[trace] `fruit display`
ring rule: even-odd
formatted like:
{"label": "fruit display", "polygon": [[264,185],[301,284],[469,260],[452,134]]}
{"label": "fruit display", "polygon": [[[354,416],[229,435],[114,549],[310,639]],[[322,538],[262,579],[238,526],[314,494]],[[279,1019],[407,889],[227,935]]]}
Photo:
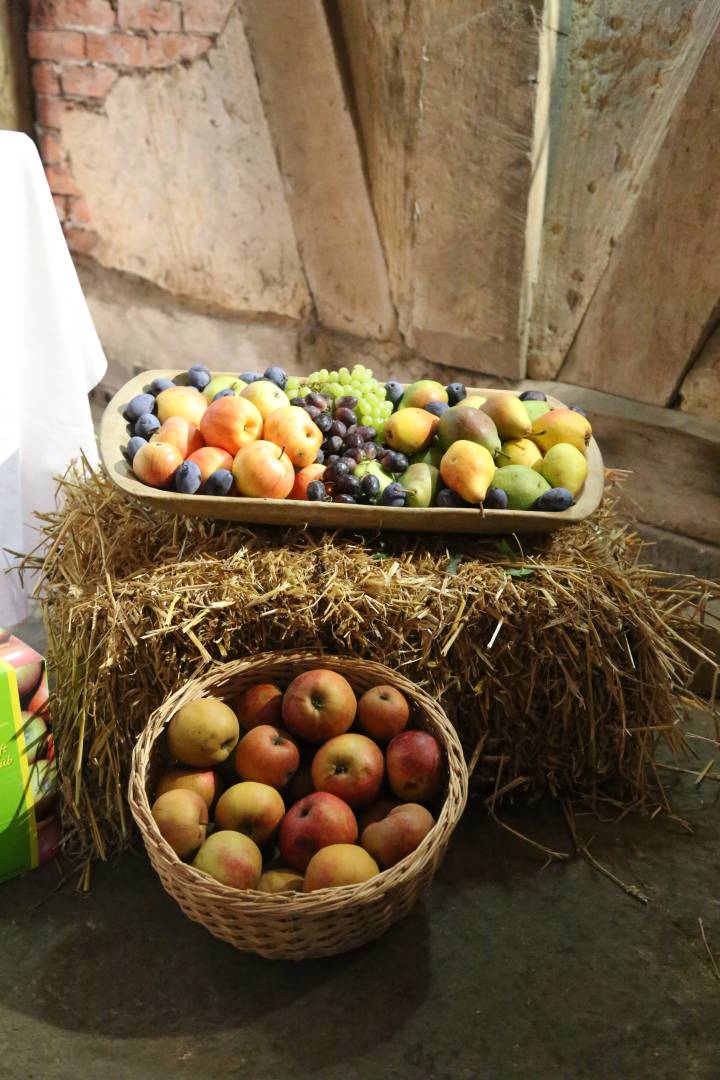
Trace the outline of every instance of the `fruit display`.
{"label": "fruit display", "polygon": [[540,391],[469,393],[465,385],[423,379],[407,386],[395,381],[379,383],[368,368],[361,364],[335,371],[321,369],[305,377],[291,376],[275,365],[261,373],[213,374],[200,364],[173,380],[157,378],[123,405],[128,437],[122,450],[135,478],[148,487],[190,495],[419,509],[502,511],[536,511],[554,515],[569,510],[582,494],[588,474],[587,454],[592,434],[591,423],[581,408],[560,406]]}
{"label": "fruit display", "polygon": [[391,685],[374,685],[358,698],[343,674],[318,667],[296,676],[285,689],[260,681],[225,701],[210,695],[186,702],[174,713],[167,727],[167,748],[173,761],[156,781],[151,812],[159,832],[178,857],[226,886],[272,894],[308,892],[364,882],[392,867],[416,850],[433,828],[448,774],[444,749],[432,734],[413,726],[413,712],[407,697]]}

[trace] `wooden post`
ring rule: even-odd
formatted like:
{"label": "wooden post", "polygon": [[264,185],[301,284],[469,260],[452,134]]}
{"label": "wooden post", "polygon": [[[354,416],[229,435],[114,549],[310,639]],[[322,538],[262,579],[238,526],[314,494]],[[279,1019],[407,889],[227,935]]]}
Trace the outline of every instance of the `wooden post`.
{"label": "wooden post", "polygon": [[30,81],[26,45],[27,9],[26,0],[0,0],[0,129],[24,131],[31,134],[32,128],[32,115]]}

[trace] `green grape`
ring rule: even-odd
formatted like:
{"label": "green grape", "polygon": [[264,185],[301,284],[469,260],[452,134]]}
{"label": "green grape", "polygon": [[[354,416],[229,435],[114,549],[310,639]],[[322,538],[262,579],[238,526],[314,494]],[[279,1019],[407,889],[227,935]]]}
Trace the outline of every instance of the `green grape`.
{"label": "green grape", "polygon": [[383,417],[388,418],[393,414],[393,406],[391,402],[385,401],[383,404]]}
{"label": "green grape", "polygon": [[338,371],[338,376],[343,380],[348,379],[350,375],[350,370],[346,367],[341,367]]}

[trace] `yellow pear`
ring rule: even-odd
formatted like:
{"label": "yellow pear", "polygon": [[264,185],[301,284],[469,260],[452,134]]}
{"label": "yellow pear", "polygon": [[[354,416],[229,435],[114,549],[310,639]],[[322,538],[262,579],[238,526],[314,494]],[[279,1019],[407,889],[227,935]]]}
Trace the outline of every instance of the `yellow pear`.
{"label": "yellow pear", "polygon": [[557,443],[548,450],[542,463],[541,472],[545,479],[550,483],[551,487],[559,487],[567,489],[573,496],[577,495],[584,485],[588,471],[587,461],[583,453],[570,443]]}
{"label": "yellow pear", "polygon": [[513,393],[501,393],[492,396],[486,401],[482,408],[494,421],[501,439],[506,440],[526,437],[530,435],[532,426],[529,416],[523,402]]}
{"label": "yellow pear", "polygon": [[585,454],[592,432],[592,428],[587,418],[574,410],[563,408],[558,408],[536,418],[532,426],[532,437],[542,452],[546,453],[557,443],[567,443],[576,447],[581,453]]}
{"label": "yellow pear", "polygon": [[492,482],[495,471],[494,461],[491,453],[484,447],[468,440],[457,440],[445,453],[440,464],[440,473],[444,483],[469,503],[480,504]]}
{"label": "yellow pear", "polygon": [[496,458],[496,463],[498,467],[514,464],[527,466],[541,472],[543,457],[535,442],[526,438],[508,440],[502,444],[501,449]]}
{"label": "yellow pear", "polygon": [[483,396],[475,394],[471,394],[461,401],[457,403],[464,407],[481,408],[486,403],[487,398]]}

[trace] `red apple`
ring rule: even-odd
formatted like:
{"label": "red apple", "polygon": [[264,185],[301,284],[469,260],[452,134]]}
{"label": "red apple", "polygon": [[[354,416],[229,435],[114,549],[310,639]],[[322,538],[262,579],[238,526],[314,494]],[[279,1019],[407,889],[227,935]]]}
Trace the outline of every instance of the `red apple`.
{"label": "red apple", "polygon": [[329,792],[341,798],[353,808],[367,806],[376,798],[381,787],[384,773],[384,761],[382,752],[372,740],[361,734],[344,734],[328,740],[317,752],[312,763],[312,778],[316,790]]}
{"label": "red apple", "polygon": [[437,740],[429,733],[417,730],[403,731],[391,741],[387,749],[386,760],[388,780],[393,793],[403,800],[416,802],[427,801],[439,792],[443,784],[445,773],[445,763],[443,751]]}
{"label": "red apple", "polygon": [[262,725],[277,725],[281,721],[282,713],[282,690],[274,684],[262,683],[250,687],[241,694],[235,704],[235,709],[241,729],[246,732],[255,727]]}
{"label": "red apple", "polygon": [[327,792],[316,792],[300,800],[286,814],[281,825],[278,842],[283,861],[290,867],[303,872],[314,854],[325,846],[341,843],[355,843],[358,834],[357,823],[351,808],[340,799]]}
{"label": "red apple", "polygon": [[347,731],[352,724],[357,708],[355,695],[348,681],[341,674],[325,669],[313,669],[295,678],[287,689],[283,699],[283,719],[286,727],[294,734],[312,743],[318,744]]}
{"label": "red apple", "polygon": [[303,761],[301,755],[301,762],[295,774],[287,785],[283,790],[283,795],[287,806],[291,806],[302,798],[314,792],[315,789],[311,773],[311,762]]}
{"label": "red apple", "polygon": [[212,697],[194,699],[181,706],[171,719],[167,729],[168,748],[173,757],[183,764],[200,768],[214,767],[227,759],[237,743],[239,735],[239,725],[235,713],[222,700]]}
{"label": "red apple", "polygon": [[361,834],[361,845],[378,863],[384,869],[391,867],[416,849],[434,825],[434,819],[425,807],[414,803],[404,803],[392,809],[386,817],[379,821],[368,825]]}
{"label": "red apple", "polygon": [[381,685],[372,688],[362,695],[358,703],[358,724],[363,732],[379,742],[388,742],[407,727],[410,716],[409,704],[401,692],[389,685]]}
{"label": "red apple", "polygon": [[207,874],[223,884],[240,889],[255,889],[262,874],[262,856],[260,850],[253,840],[242,833],[228,830],[221,830],[210,835],[199,849],[192,863],[193,867]]}
{"label": "red apple", "polygon": [[218,802],[215,813],[215,822],[217,827],[244,833],[261,846],[274,836],[285,813],[285,805],[281,796],[276,789],[266,784],[249,781],[236,784],[227,789]]}
{"label": "red apple", "polygon": [[[288,497],[294,484],[295,474],[293,466],[289,458],[280,447],[266,440],[259,440],[247,444],[238,451],[234,459],[232,471],[238,491],[243,496],[260,498],[283,499]],[[229,397],[220,400],[231,400]]]}
{"label": "red apple", "polygon": [[60,821],[57,816],[53,816],[37,823],[38,837],[38,852],[39,864],[42,865],[56,857],[60,849],[62,838],[62,830]]}
{"label": "red apple", "polygon": [[208,821],[208,808],[204,800],[196,792],[186,789],[173,789],[162,794],[154,803],[151,811],[160,832],[170,846],[180,858],[185,858],[193,854],[198,849],[205,839]]}
{"label": "red apple", "polygon": [[0,659],[4,660],[14,668],[21,708],[30,711],[29,702],[42,684],[43,670],[43,659],[41,655],[18,638],[11,637],[8,641],[0,645]]}
{"label": "red apple", "polygon": [[397,806],[406,805],[393,796],[382,795],[358,815],[358,825],[361,834],[369,825],[382,820]]}
{"label": "red apple", "polygon": [[261,725],[252,729],[243,736],[238,744],[235,754],[235,768],[238,775],[244,780],[251,780],[278,788],[284,787],[290,780],[298,768],[300,757],[299,750],[295,742],[283,730],[271,725]]}
{"label": "red apple", "polygon": [[380,871],[378,864],[362,847],[352,844],[340,843],[325,847],[316,853],[310,861],[306,870],[303,885],[303,892],[310,892],[322,889],[361,883],[377,875]]}
{"label": "red apple", "polygon": [[293,465],[300,468],[312,465],[323,440],[323,435],[303,407],[287,405],[273,411],[266,417],[263,430],[263,438],[284,448]]}
{"label": "red apple", "polygon": [[163,488],[169,485],[177,469],[183,460],[182,454],[174,444],[158,442],[148,442],[138,450],[133,459],[132,469],[138,480],[147,485],[157,488]]}
{"label": "red apple", "polygon": [[210,769],[175,768],[169,770],[161,776],[158,782],[156,794],[158,797],[167,791],[178,789],[186,789],[196,792],[205,801],[209,811],[224,788],[216,772]]}
{"label": "red apple", "polygon": [[289,496],[290,499],[299,500],[308,500],[307,489],[310,483],[316,480],[321,480],[325,471],[325,464],[310,464],[296,473],[294,484]]}

